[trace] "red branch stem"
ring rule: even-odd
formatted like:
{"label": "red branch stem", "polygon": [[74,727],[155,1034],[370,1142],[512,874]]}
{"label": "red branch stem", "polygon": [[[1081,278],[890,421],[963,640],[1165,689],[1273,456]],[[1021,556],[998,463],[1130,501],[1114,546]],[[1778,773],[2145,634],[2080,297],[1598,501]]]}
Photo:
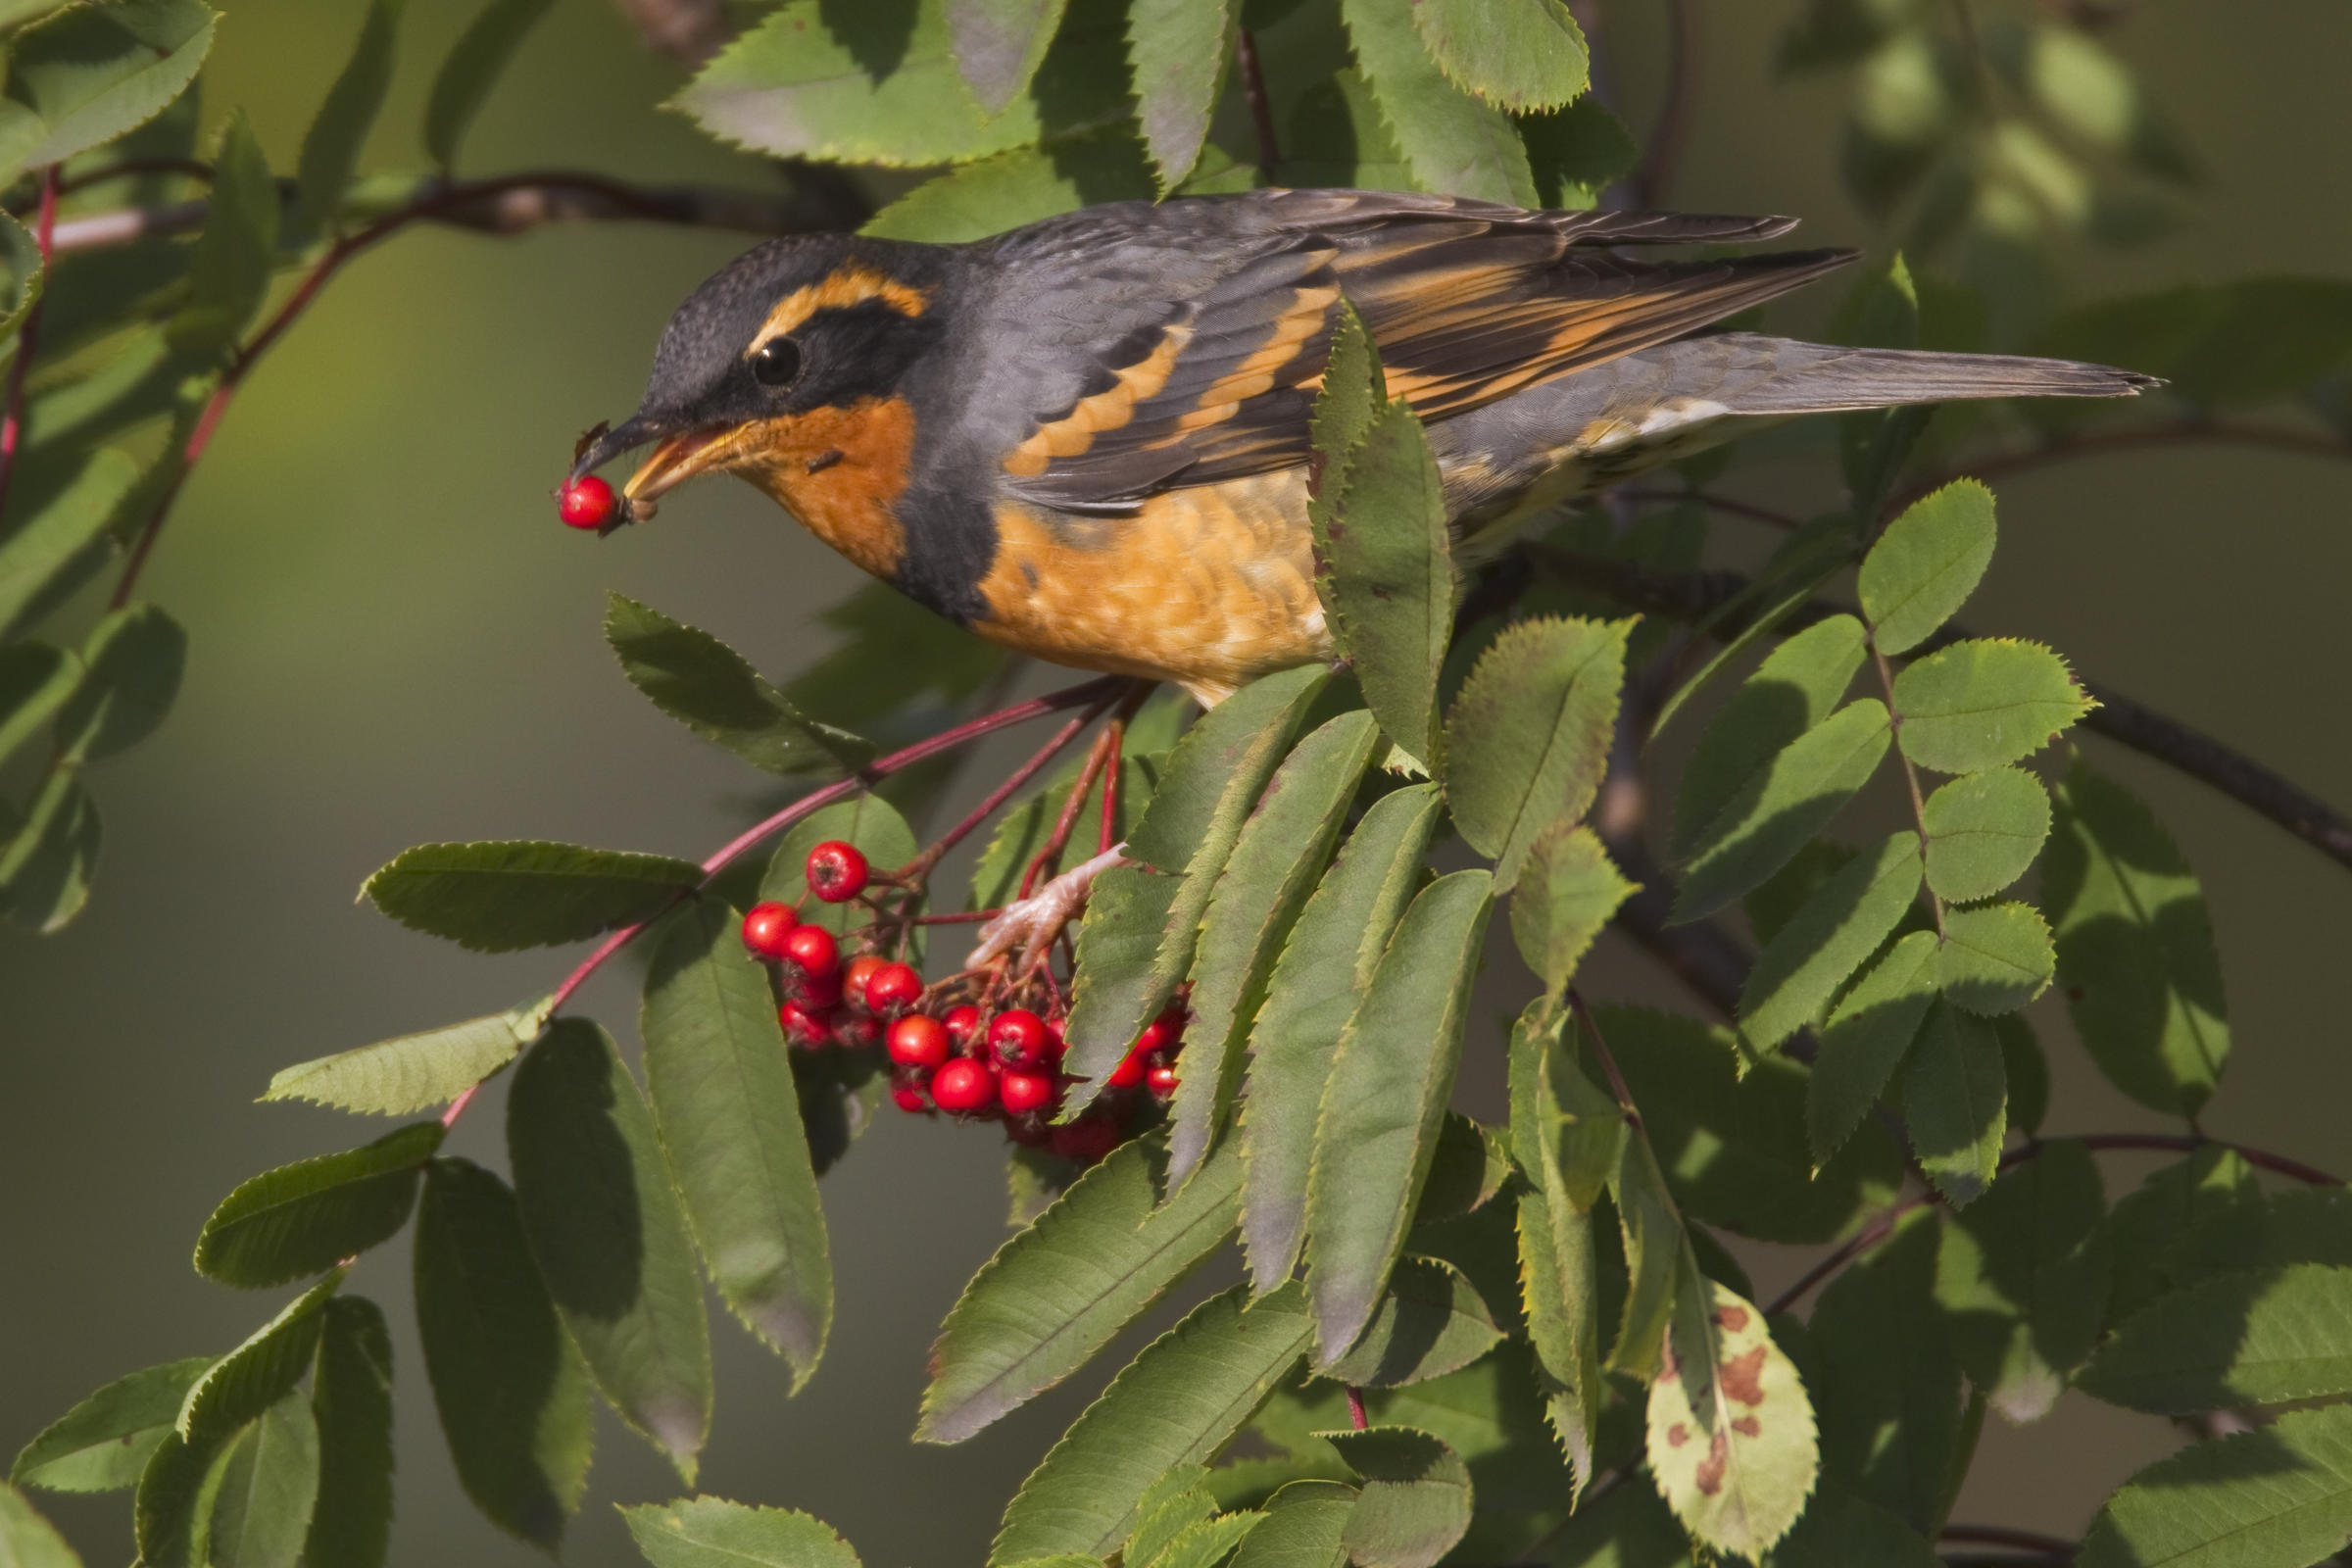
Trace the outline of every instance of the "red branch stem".
{"label": "red branch stem", "polygon": [[1123,741],[1125,722],[1123,718],[1114,718],[1108,727],[1109,753],[1103,773],[1101,819],[1097,851],[1098,855],[1109,853],[1117,841],[1117,832],[1120,776],[1123,763]]}
{"label": "red branch stem", "polygon": [[[0,416],[0,506],[4,506],[23,433],[26,380],[35,349],[44,300],[36,298],[26,311],[19,330],[16,354],[9,374],[4,416]],[[43,172],[35,232],[45,296],[61,182],[58,166],[52,164]]]}

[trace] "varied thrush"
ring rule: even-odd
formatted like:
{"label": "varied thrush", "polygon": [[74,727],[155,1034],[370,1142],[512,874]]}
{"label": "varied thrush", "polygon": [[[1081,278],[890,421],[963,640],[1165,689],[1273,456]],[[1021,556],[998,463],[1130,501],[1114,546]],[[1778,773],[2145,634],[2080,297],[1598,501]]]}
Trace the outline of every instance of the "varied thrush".
{"label": "varied thrush", "polygon": [[659,444],[626,485],[622,518],[651,516],[657,499],[693,474],[725,470],[749,479],[853,563],[982,636],[1056,663],[1175,681],[1207,705],[1258,674],[1331,656],[1332,642],[1316,593],[1309,522],[1309,421],[1343,295],[1362,314],[1384,360],[1387,389],[1425,420],[1461,557],[1472,560],[1561,500],[1774,420],[1809,414],[2000,396],[2132,396],[2152,379],[2095,364],[1829,347],[1740,332],[1690,334],[1845,265],[1853,252],[1823,250],[1703,260],[1643,260],[1628,248],[1766,241],[1793,227],[1792,220],[1614,211],[1530,211],[1470,200],[1360,190],[1269,189],[1235,195],[1097,206],[964,245],[931,245],[832,234],[776,238],[751,250],[695,290],[664,328],[641,408],[579,453],[574,477],[648,441]]}

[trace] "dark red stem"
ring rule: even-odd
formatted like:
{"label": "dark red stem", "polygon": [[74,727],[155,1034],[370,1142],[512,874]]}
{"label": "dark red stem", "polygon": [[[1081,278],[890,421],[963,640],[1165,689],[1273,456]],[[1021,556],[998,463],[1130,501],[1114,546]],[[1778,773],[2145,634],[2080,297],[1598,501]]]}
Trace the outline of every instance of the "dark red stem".
{"label": "dark red stem", "polygon": [[1026,869],[1017,894],[1017,898],[1027,898],[1033,891],[1040,877],[1057,867],[1060,855],[1067,843],[1084,803],[1102,767],[1113,733],[1107,727],[1094,745],[1047,842]]}
{"label": "dark red stem", "polygon": [[1367,1430],[1369,1424],[1362,1390],[1357,1385],[1349,1384],[1345,1387],[1352,1430],[1359,1431]]}
{"label": "dark red stem", "polygon": [[1119,787],[1123,757],[1124,718],[1114,718],[1108,727],[1109,754],[1103,774],[1101,820],[1097,854],[1107,854],[1117,842],[1116,828],[1119,800]]}
{"label": "dark red stem", "polygon": [[1259,172],[1269,182],[1274,179],[1280,154],[1272,108],[1252,33],[1247,28],[1238,29],[1236,44],[1237,60],[1257,144]]}
{"label": "dark red stem", "polygon": [[47,287],[46,270],[50,259],[58,199],[61,187],[58,165],[46,168],[42,180],[35,235],[43,275],[43,296],[29,307],[21,325],[15,361],[10,369],[4,416],[0,416],[0,508],[4,506],[23,433],[26,380],[35,348]]}

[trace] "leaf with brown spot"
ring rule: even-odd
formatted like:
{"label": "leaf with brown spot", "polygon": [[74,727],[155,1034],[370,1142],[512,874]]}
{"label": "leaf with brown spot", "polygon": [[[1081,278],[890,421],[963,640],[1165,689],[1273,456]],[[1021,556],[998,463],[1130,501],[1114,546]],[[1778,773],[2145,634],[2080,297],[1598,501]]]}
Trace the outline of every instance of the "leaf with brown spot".
{"label": "leaf with brown spot", "polygon": [[1686,1245],[1679,1273],[1675,1320],[1667,1336],[1665,1367],[1652,1385],[1648,1404],[1648,1461],[1658,1489],[1695,1540],[1728,1554],[1756,1560],[1786,1535],[1802,1511],[1817,1475],[1818,1455],[1813,1409],[1793,1364],[1770,1338],[1761,1313],[1728,1288],[1699,1274],[1694,1256]]}

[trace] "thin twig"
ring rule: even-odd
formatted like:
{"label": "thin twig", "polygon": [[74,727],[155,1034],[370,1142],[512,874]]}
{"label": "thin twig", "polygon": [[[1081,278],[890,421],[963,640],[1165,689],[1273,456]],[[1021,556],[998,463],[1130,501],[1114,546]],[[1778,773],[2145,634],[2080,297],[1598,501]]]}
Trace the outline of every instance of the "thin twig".
{"label": "thin twig", "polygon": [[[117,179],[158,175],[176,175],[211,182],[214,176],[213,166],[199,160],[175,158],[126,159],[59,180],[58,195],[70,195]],[[20,218],[40,203],[37,195],[29,201],[10,206],[7,210],[11,216]]]}
{"label": "thin twig", "polygon": [[58,201],[62,186],[58,165],[52,164],[43,172],[35,235],[41,270],[42,296],[33,300],[20,325],[15,356],[9,371],[4,416],[0,416],[0,507],[4,507],[22,438],[24,415],[26,378],[34,355],[47,286],[46,272],[52,254]]}
{"label": "thin twig", "polygon": [[2060,1538],[2000,1526],[1962,1524],[1948,1524],[1941,1529],[1937,1538],[1939,1542],[1993,1546],[2070,1559],[2078,1549],[2077,1544]]}
{"label": "thin twig", "polygon": [[1362,1391],[1360,1387],[1354,1384],[1345,1385],[1351,1428],[1359,1432],[1367,1430],[1369,1423]]}
{"label": "thin twig", "polygon": [[1586,1036],[1590,1041],[1609,1082],[1612,1093],[1629,1124],[1638,1135],[1645,1136],[1641,1115],[1630,1090],[1592,1015],[1580,991],[1571,986],[1567,994],[1567,1000]]}
{"label": "thin twig", "polygon": [[2101,431],[2062,438],[2016,452],[1960,462],[1947,470],[1904,489],[1888,505],[1896,511],[1955,479],[1968,476],[1990,482],[2059,464],[2109,455],[2197,445],[2233,446],[2340,461],[2352,461],[2352,440],[2280,425],[2189,418]]}
{"label": "thin twig", "polygon": [[1103,769],[1113,738],[1113,732],[1106,727],[1090,750],[1079,774],[1044,845],[1025,870],[1016,894],[1016,901],[1029,899],[1040,878],[1058,870],[1059,858],[1069,839],[1086,799]]}
{"label": "thin twig", "polygon": [[[1896,704],[1894,675],[1888,660],[1877,643],[1875,625],[1869,628],[1869,648],[1881,684],[1888,718],[1888,729],[1906,787],[1912,818],[1918,836],[1920,857],[1924,867],[1931,834],[1925,818],[1924,796],[1916,766],[1900,745],[1902,715]],[[1926,890],[1938,938],[1946,932],[1946,912],[1942,899],[1930,886]]]}
{"label": "thin twig", "polygon": [[939,860],[999,808],[1012,795],[1044,768],[1099,715],[1095,710],[1073,717],[937,841],[894,876],[904,885],[919,886]]}
{"label": "thin twig", "polygon": [[1664,205],[1688,135],[1696,74],[1697,32],[1695,0],[1670,0],[1667,10],[1669,32],[1669,61],[1665,94],[1643,162],[1633,176],[1632,187],[1637,207],[1654,210]]}
{"label": "thin twig", "polygon": [[1271,183],[1281,157],[1270,100],[1251,31],[1246,27],[1237,29],[1236,58],[1251,119],[1259,156],[1258,167],[1261,174]]}
{"label": "thin twig", "polygon": [[1619,488],[1613,493],[1633,502],[1650,504],[1672,504],[1695,502],[1711,510],[1756,521],[1784,530],[1793,530],[1800,525],[1800,519],[1782,512],[1718,493],[1695,489],[1688,490],[1657,489],[1628,486]]}
{"label": "thin twig", "polygon": [[1098,854],[1107,853],[1119,841],[1117,832],[1120,775],[1123,763],[1124,716],[1114,716],[1107,728],[1109,739],[1109,754],[1103,773]]}

